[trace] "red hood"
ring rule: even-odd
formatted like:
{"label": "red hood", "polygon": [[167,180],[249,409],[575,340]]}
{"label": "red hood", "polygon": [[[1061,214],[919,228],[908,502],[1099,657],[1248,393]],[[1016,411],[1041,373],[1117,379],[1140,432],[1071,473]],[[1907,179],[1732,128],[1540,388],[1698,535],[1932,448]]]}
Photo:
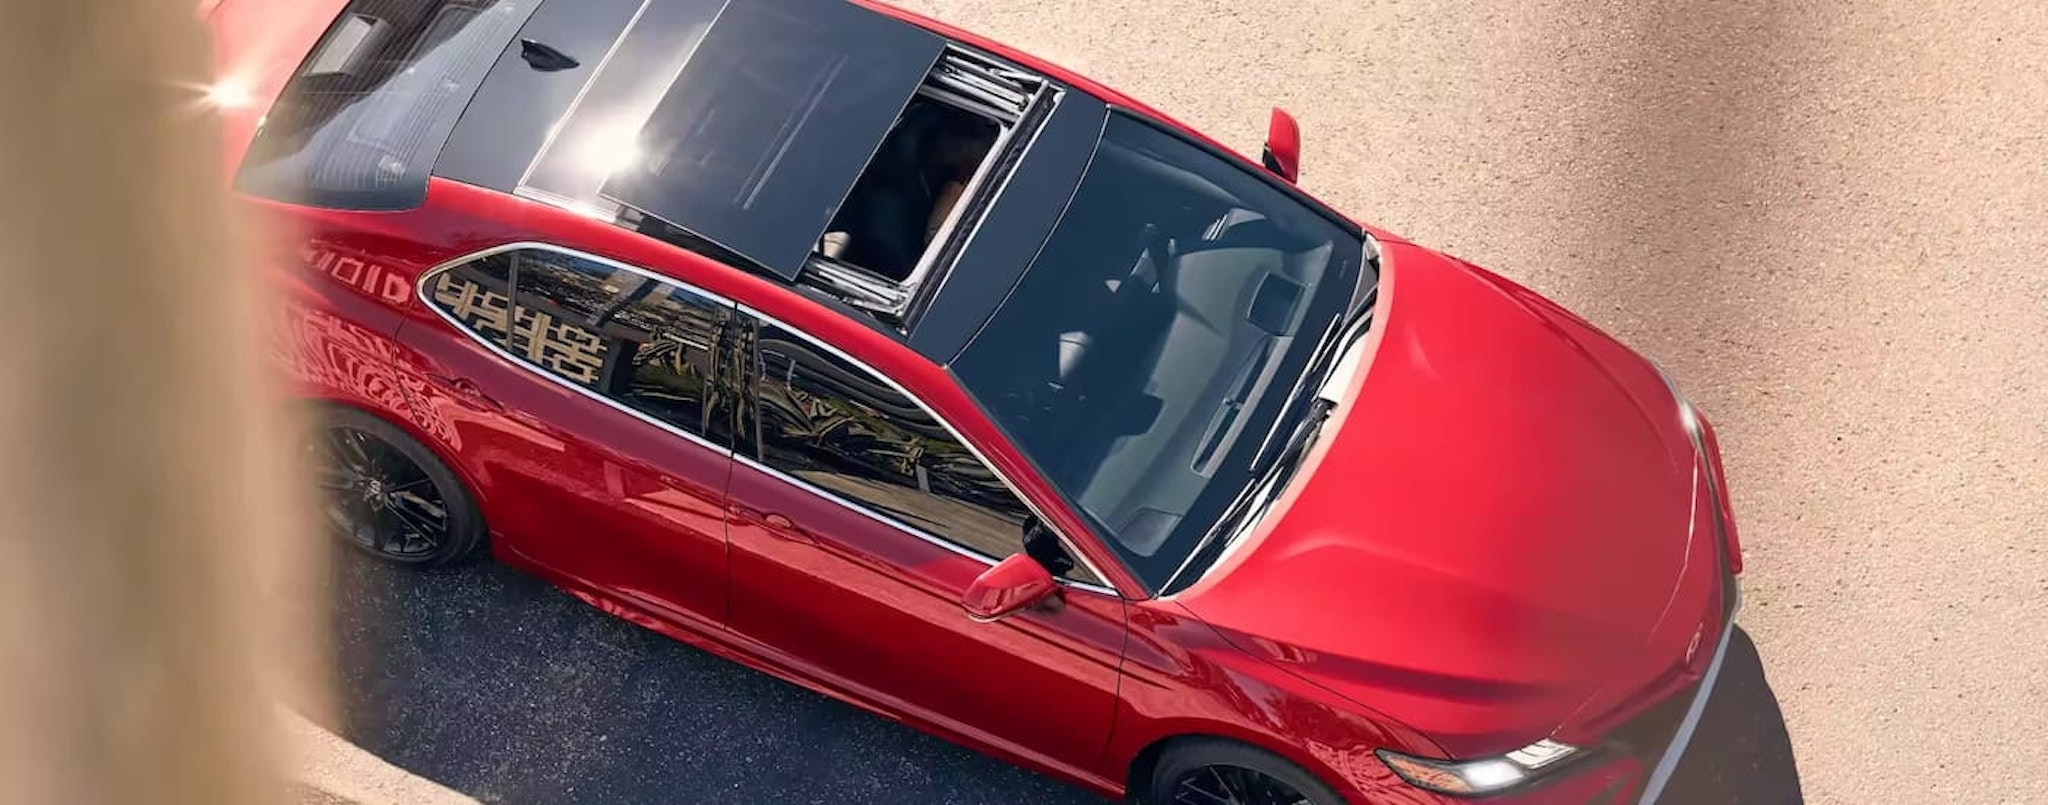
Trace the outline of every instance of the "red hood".
{"label": "red hood", "polygon": [[1432,737],[1454,757],[1510,751],[1546,736],[1582,742],[1688,680],[1679,667],[1695,634],[1704,631],[1693,669],[1703,665],[1719,635],[1718,547],[1713,534],[1704,480],[1672,394],[1649,364],[1572,314],[1495,275],[1408,244],[1392,242],[1365,366],[1300,476],[1256,534],[1178,600],[1238,645]]}

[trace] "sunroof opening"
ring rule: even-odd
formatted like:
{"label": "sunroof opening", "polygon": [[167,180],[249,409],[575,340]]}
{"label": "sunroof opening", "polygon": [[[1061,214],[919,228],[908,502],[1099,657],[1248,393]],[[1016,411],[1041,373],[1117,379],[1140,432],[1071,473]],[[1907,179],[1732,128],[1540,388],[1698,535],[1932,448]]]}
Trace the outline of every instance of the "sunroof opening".
{"label": "sunroof opening", "polygon": [[1014,150],[1052,90],[1042,79],[949,46],[896,121],[829,224],[800,280],[888,319],[901,320],[924,283],[940,268],[950,245],[958,243],[977,199],[985,200],[1003,176],[1006,153]]}
{"label": "sunroof opening", "polygon": [[908,279],[997,141],[1002,129],[996,121],[943,102],[920,96],[910,103],[838,211],[819,247],[819,253],[899,283]]}

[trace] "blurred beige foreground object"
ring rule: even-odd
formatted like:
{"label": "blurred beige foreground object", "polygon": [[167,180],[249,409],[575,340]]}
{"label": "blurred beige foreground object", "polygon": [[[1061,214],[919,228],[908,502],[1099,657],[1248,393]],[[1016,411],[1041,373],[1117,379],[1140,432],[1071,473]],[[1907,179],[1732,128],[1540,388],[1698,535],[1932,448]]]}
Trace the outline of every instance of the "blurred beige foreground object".
{"label": "blurred beige foreground object", "polygon": [[280,802],[281,731],[268,702],[285,696],[302,708],[319,706],[307,672],[317,668],[313,559],[284,549],[307,545],[294,496],[303,492],[283,446],[289,426],[268,402],[257,312],[268,310],[227,219],[212,121],[196,101],[210,68],[192,0],[8,0],[0,50],[0,173],[7,183],[0,210],[0,501],[0,696],[0,803],[244,804]]}

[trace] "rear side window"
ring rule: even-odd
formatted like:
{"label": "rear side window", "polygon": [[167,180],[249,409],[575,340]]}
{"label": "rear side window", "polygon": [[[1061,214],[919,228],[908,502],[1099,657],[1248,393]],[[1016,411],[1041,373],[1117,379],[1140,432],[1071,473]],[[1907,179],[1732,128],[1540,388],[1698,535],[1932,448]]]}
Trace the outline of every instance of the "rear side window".
{"label": "rear side window", "polygon": [[434,306],[470,333],[505,356],[564,383],[605,398],[666,425],[727,447],[731,442],[734,401],[725,379],[733,376],[734,356],[726,335],[731,305],[612,263],[546,249],[524,248],[486,256],[442,271],[429,280],[426,293]]}
{"label": "rear side window", "polygon": [[275,200],[338,209],[389,210],[414,208],[423,202],[433,163],[481,82],[542,0],[353,0],[314,48],[280,94],[252,143],[236,183],[241,191]]}

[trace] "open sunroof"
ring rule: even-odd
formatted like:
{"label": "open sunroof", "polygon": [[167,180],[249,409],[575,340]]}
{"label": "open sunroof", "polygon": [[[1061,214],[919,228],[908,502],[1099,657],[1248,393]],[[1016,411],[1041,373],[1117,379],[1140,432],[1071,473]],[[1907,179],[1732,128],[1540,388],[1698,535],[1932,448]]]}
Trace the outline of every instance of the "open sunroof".
{"label": "open sunroof", "polygon": [[640,159],[604,182],[602,196],[722,246],[793,281],[847,194],[943,50],[943,40],[927,31],[839,0],[744,0],[727,3],[639,134]]}

